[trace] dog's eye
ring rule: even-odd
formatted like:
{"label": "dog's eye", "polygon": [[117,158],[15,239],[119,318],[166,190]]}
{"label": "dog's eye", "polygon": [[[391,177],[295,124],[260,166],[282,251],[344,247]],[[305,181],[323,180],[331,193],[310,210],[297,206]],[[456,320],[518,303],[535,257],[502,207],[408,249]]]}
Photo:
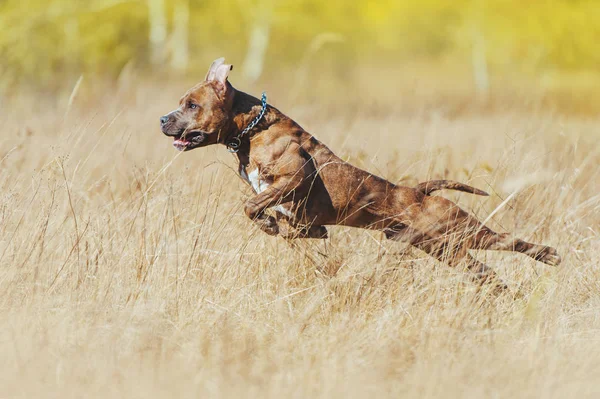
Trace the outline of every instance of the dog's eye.
{"label": "dog's eye", "polygon": [[189,103],[189,105],[188,105],[190,109],[194,109],[198,108],[198,105],[194,103]]}

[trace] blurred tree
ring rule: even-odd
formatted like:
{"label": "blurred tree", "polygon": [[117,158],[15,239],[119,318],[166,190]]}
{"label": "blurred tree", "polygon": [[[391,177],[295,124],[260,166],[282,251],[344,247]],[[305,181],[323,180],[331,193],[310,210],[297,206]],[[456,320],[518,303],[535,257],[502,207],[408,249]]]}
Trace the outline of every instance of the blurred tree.
{"label": "blurred tree", "polygon": [[273,5],[271,0],[260,0],[251,14],[252,20],[250,23],[250,32],[246,55],[242,67],[244,75],[249,81],[254,81],[258,79],[262,73],[263,69],[265,56],[270,39],[271,25],[273,10]]}
{"label": "blurred tree", "polygon": [[188,68],[189,58],[189,25],[190,15],[189,0],[176,0],[173,19],[173,33],[171,39],[171,47],[172,51],[171,62],[171,67],[175,70],[184,71]]}
{"label": "blurred tree", "polygon": [[[597,45],[600,34],[600,2],[596,0],[534,0],[525,2],[516,0],[386,0],[349,2],[345,0],[190,0],[4,0],[0,2],[0,82],[28,82],[45,85],[59,85],[63,79],[75,80],[81,73],[117,76],[125,65],[135,65],[136,70],[170,68],[180,71],[193,70],[219,56],[226,55],[234,62],[242,61],[243,74],[250,80],[258,79],[265,68],[303,63],[315,38],[330,34],[344,39],[344,45],[329,46],[325,51],[346,69],[357,63],[382,62],[396,62],[409,59],[421,59],[430,61],[455,59],[472,63],[475,82],[482,93],[487,90],[490,71],[505,68],[534,72],[546,70],[567,71],[600,70],[600,56]],[[264,61],[267,57],[274,61],[267,66]]]}
{"label": "blurred tree", "polygon": [[147,0],[148,8],[149,34],[149,38],[151,53],[150,61],[155,65],[160,65],[164,63],[165,57],[165,45],[167,37],[167,15],[164,0]]}

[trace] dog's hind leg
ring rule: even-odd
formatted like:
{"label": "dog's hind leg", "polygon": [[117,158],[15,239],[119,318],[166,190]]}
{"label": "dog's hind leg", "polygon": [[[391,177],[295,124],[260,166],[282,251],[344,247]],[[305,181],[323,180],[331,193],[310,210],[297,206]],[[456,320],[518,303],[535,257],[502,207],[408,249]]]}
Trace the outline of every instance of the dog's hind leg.
{"label": "dog's hind leg", "polygon": [[497,287],[504,290],[509,288],[508,287],[492,268],[488,266],[474,258],[469,254],[466,255],[467,268],[472,274],[476,280],[482,283],[489,283],[496,284]]}
{"label": "dog's hind leg", "polygon": [[513,251],[522,253],[536,260],[552,266],[556,266],[560,264],[561,258],[554,248],[547,246],[530,243],[524,241],[513,237],[509,234],[498,234],[485,226],[481,226],[473,238],[471,248],[487,250]]}
{"label": "dog's hind leg", "polygon": [[[460,232],[468,248],[475,249],[513,251],[520,252],[537,260],[553,266],[558,265],[562,260],[555,249],[547,246],[529,243],[513,237],[509,234],[498,234],[486,226],[451,202],[441,197],[426,197],[423,203],[428,212],[429,219],[425,218],[430,224],[423,223],[424,228],[430,226],[439,234],[443,234],[447,231]],[[443,229],[437,227],[443,225]]]}
{"label": "dog's hind leg", "polygon": [[387,239],[408,243],[440,261],[453,267],[459,266],[461,262],[466,261],[465,266],[475,280],[482,284],[496,284],[498,288],[506,289],[507,285],[501,280],[493,269],[474,258],[467,252],[468,248],[465,241],[458,239],[454,242],[447,236],[435,238],[429,235],[421,233],[404,225],[399,224],[384,230]]}
{"label": "dog's hind leg", "polygon": [[466,243],[449,243],[444,240],[431,240],[412,243],[413,246],[422,250],[440,261],[453,267],[457,267],[463,262],[465,269],[468,270],[475,281],[481,284],[495,284],[499,288],[504,289],[509,288],[500,278],[492,268],[472,257],[467,251]]}

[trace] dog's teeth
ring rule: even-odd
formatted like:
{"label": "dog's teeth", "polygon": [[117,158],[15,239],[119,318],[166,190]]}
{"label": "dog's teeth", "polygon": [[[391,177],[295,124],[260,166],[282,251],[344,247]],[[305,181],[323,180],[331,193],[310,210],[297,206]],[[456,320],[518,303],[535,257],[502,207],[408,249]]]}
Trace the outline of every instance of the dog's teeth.
{"label": "dog's teeth", "polygon": [[188,142],[181,140],[176,140],[173,142],[173,146],[178,150],[181,151],[185,150],[189,142]]}

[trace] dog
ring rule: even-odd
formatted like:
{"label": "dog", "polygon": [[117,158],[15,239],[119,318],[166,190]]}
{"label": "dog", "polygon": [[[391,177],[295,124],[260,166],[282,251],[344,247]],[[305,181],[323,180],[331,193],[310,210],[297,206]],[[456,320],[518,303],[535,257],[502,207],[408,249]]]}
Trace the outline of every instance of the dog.
{"label": "dog", "polygon": [[399,186],[345,162],[299,125],[267,102],[264,93],[262,100],[235,89],[227,80],[232,67],[221,58],[213,62],[204,80],[186,92],[179,102],[178,108],[160,118],[162,133],[174,138],[173,145],[181,152],[216,144],[225,144],[237,157],[240,176],[251,185],[255,194],[244,205],[245,214],[269,235],[281,235],[287,238],[328,238],[327,226],[340,225],[382,231],[386,238],[410,244],[447,265],[456,266],[462,262],[477,280],[505,286],[492,269],[468,254],[469,249],[516,251],[552,266],[558,266],[562,259],[554,248],[526,242],[511,235],[496,233],[446,198],[429,195],[436,190],[449,189],[487,196],[485,192],[461,183],[447,180],[428,181],[413,187]]}

